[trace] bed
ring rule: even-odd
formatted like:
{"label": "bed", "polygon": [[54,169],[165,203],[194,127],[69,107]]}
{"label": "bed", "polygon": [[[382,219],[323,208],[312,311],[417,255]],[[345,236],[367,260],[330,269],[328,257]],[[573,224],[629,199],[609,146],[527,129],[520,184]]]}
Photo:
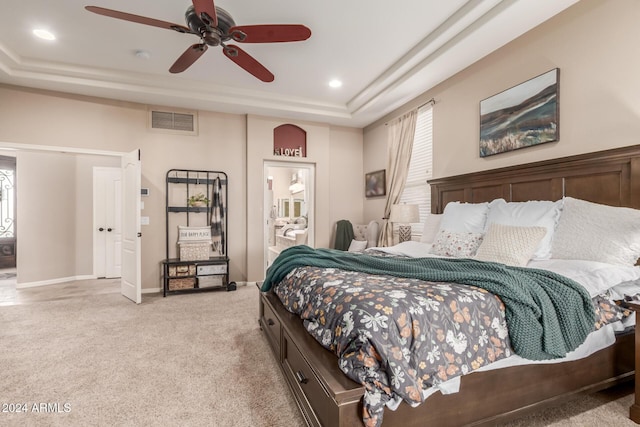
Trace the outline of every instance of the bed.
{"label": "bed", "polygon": [[[459,377],[459,391],[445,395],[439,389],[417,406],[412,408],[404,399],[394,410],[384,409],[383,425],[421,426],[426,425],[493,425],[560,402],[577,393],[599,390],[634,378],[634,342],[632,330],[620,328],[613,338],[615,342],[594,352],[588,356],[560,363],[526,364],[487,370],[476,370]],[[640,146],[623,148],[441,179],[431,181],[433,214],[441,214],[450,202],[480,205],[502,199],[506,204],[533,200],[548,201],[569,200],[619,207],[640,208]],[[260,324],[302,413],[308,425],[341,426],[363,425],[363,405],[368,409],[367,388],[347,377],[339,365],[338,357],[319,343],[323,340],[314,338],[303,324],[299,316],[290,312],[275,293],[270,291],[260,293]],[[374,426],[377,421],[365,418]]]}

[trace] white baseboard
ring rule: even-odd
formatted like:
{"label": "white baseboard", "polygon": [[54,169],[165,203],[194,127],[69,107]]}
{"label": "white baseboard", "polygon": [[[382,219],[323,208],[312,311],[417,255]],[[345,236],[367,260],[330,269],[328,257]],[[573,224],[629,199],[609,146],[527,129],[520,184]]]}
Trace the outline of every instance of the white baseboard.
{"label": "white baseboard", "polygon": [[97,277],[93,275],[82,275],[80,276],[74,276],[63,278],[50,279],[42,281],[38,281],[21,283],[16,283],[16,289],[19,289],[35,287],[51,285],[82,280],[88,280],[97,279]]}
{"label": "white baseboard", "polygon": [[[82,280],[90,280],[97,279],[97,277],[93,275],[83,275],[79,276],[75,276],[63,278],[51,279],[42,281],[28,282],[16,284],[16,289],[30,288],[35,287],[45,286]],[[142,288],[141,291],[142,294],[146,294],[159,293],[163,291],[162,287],[155,288]],[[255,286],[256,282],[249,282],[237,281],[236,284],[238,286],[246,286],[251,284]]]}

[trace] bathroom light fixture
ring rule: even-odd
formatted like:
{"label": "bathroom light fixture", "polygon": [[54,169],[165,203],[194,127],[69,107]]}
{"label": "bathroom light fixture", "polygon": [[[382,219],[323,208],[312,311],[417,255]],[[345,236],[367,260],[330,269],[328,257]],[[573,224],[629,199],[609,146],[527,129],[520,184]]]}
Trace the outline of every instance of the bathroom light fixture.
{"label": "bathroom light fixture", "polygon": [[342,86],[342,82],[340,80],[334,79],[329,82],[329,86],[333,88],[338,88]]}

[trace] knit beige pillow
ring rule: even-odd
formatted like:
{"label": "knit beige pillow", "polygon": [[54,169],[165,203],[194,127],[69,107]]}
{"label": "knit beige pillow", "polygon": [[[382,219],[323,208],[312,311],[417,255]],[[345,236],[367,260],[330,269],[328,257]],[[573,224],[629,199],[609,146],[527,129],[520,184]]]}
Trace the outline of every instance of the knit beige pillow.
{"label": "knit beige pillow", "polygon": [[495,223],[492,223],[484,237],[482,242],[477,251],[475,258],[482,261],[488,261],[501,263],[512,266],[526,266],[536,250],[547,231],[545,227],[528,227],[512,226]]}

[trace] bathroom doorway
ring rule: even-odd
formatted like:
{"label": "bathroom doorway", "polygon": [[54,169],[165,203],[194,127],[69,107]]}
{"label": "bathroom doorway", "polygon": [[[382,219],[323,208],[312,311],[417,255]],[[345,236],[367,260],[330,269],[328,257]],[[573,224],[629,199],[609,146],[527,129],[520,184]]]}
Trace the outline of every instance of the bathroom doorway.
{"label": "bathroom doorway", "polygon": [[264,244],[264,266],[266,270],[280,252],[290,246],[302,244],[314,247],[314,213],[315,165],[306,163],[282,162],[271,162],[264,163],[264,198]]}

